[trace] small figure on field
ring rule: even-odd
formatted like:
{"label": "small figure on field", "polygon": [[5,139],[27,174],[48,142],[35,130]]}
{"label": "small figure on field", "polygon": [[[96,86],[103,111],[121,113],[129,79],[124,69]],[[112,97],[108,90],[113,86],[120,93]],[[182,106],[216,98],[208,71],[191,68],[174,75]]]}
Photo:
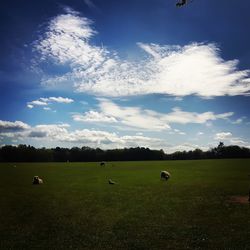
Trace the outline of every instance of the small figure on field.
{"label": "small figure on field", "polygon": [[105,162],[101,162],[100,165],[101,166],[105,166]]}
{"label": "small figure on field", "polygon": [[117,183],[113,181],[110,179],[109,179],[108,183],[112,185],[117,184]]}
{"label": "small figure on field", "polygon": [[168,180],[170,177],[171,176],[169,172],[165,171],[161,171],[160,178],[161,176],[161,180],[162,179]]}
{"label": "small figure on field", "polygon": [[38,177],[40,176],[35,176],[34,175],[32,184],[43,184],[43,180],[40,178]]}

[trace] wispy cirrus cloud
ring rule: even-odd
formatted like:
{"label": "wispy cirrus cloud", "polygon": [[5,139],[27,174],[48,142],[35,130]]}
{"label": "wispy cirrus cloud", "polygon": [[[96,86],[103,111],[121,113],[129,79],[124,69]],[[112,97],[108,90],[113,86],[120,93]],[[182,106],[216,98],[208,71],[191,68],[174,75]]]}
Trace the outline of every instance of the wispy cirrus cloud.
{"label": "wispy cirrus cloud", "polygon": [[91,9],[93,10],[100,11],[99,9],[92,0],[83,0],[86,5]]}
{"label": "wispy cirrus cloud", "polygon": [[120,96],[141,95],[157,93],[177,96],[196,95],[207,98],[211,97],[228,95],[230,96],[250,94],[250,85],[249,70],[238,70],[238,60],[225,61],[220,54],[220,49],[214,44],[194,43],[183,46],[173,46],[153,44],[138,43],[139,48],[145,51],[147,57],[134,61],[125,60],[120,58],[117,53],[102,46],[93,45],[90,40],[97,32],[93,29],[91,20],[81,16],[77,12],[67,9],[65,14],[59,15],[54,18],[49,22],[47,31],[35,43],[34,49],[41,55],[41,60],[51,59],[55,63],[61,65],[69,65],[71,69],[66,74],[54,77],[44,78],[42,82],[44,85],[58,87],[65,83],[70,84],[76,91],[88,93],[101,96]]}
{"label": "wispy cirrus cloud", "polygon": [[199,131],[197,134],[197,136],[200,136],[204,135],[204,132]]}
{"label": "wispy cirrus cloud", "polygon": [[[35,107],[33,106],[47,106],[53,103],[64,103],[66,104],[74,102],[74,100],[69,98],[59,97],[50,97],[46,98],[39,98],[38,100],[34,100],[30,102],[27,103],[27,107],[31,109]],[[44,107],[45,110],[50,110],[50,108],[48,107]]]}
{"label": "wispy cirrus cloud", "polygon": [[[131,127],[153,131],[159,131],[172,129],[171,128],[170,124],[191,124],[189,123],[198,124],[204,124],[208,122],[214,121],[218,119],[226,119],[234,114],[230,112],[220,114],[216,114],[210,111],[202,113],[190,112],[184,111],[179,108],[174,108],[171,112],[167,113],[162,113],[150,110],[137,107],[129,107],[121,106],[107,99],[99,98],[99,110],[95,111],[92,110],[84,113],[85,114],[74,114],[72,118],[76,121],[99,123],[115,123],[115,125],[123,125],[127,127]],[[172,131],[176,133],[184,135],[184,131],[174,130]]]}
{"label": "wispy cirrus cloud", "polygon": [[184,132],[178,129],[173,129],[173,130],[169,132],[169,134],[173,134],[182,135],[186,135],[186,132]]}
{"label": "wispy cirrus cloud", "polygon": [[245,116],[242,117],[235,120],[230,120],[230,123],[237,125],[242,124],[246,118]]}
{"label": "wispy cirrus cloud", "polygon": [[[107,117],[109,123],[115,123],[117,126],[119,122],[119,124],[127,127],[133,127],[133,128],[149,130],[156,131],[166,130],[171,129],[169,125],[159,117],[160,115],[156,113],[154,114],[150,113],[153,112],[148,110],[143,110],[138,107],[122,107],[118,105],[113,102],[106,99],[100,99],[99,106],[99,111],[89,111],[83,114],[84,115],[78,114],[72,116],[75,121],[92,122],[103,123],[107,122]],[[105,117],[106,119],[101,120],[93,119],[89,119],[90,114],[95,114],[95,117]]]}

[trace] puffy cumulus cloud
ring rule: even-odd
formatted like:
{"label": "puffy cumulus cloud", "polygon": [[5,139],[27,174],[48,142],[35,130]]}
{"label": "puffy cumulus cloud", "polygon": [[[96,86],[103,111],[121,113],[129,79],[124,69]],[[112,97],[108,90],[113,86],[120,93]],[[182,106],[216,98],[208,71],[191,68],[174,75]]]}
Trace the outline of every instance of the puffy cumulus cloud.
{"label": "puffy cumulus cloud", "polygon": [[142,147],[148,147],[158,149],[162,148],[166,144],[164,140],[157,138],[152,137],[148,137],[141,135],[127,135],[121,136],[116,133],[109,132],[100,130],[93,130],[86,129],[70,131],[69,128],[71,127],[67,124],[42,124],[32,127],[28,126],[22,131],[14,131],[6,133],[0,133],[1,137],[1,141],[4,141],[4,138],[9,138],[13,140],[25,142],[32,144],[32,140],[40,141],[39,143],[50,145],[61,145],[61,144],[82,146],[99,147],[106,149],[112,148],[135,147],[139,146]]}
{"label": "puffy cumulus cloud", "polygon": [[166,143],[163,140],[156,138],[134,135],[136,136],[120,136],[116,133],[112,133],[104,131],[94,130],[82,129],[84,130],[77,130],[73,132],[71,132],[66,136],[60,139],[64,142],[86,144],[92,147],[100,147],[106,149],[114,148],[135,147],[147,147],[154,148],[158,149]]}
{"label": "puffy cumulus cloud", "polygon": [[38,131],[34,130],[36,131],[31,131],[28,135],[29,137],[36,138],[42,138],[47,136],[47,133],[44,131]]}
{"label": "puffy cumulus cloud", "polygon": [[[21,130],[13,130],[13,126],[14,122],[11,126],[12,130],[0,131],[0,140],[3,145],[6,138],[12,140],[13,142],[20,143],[35,144],[51,146],[65,146],[69,147],[74,146],[87,146],[95,148],[99,147],[103,149],[108,149],[130,147],[148,147],[152,149],[162,149],[166,152],[171,153],[177,151],[192,150],[199,148],[203,150],[207,150],[208,146],[197,145],[187,142],[180,144],[169,144],[166,139],[149,136],[144,136],[141,132],[134,135],[119,135],[119,133],[103,131],[104,130],[85,129],[71,130],[69,124],[41,124],[32,127],[22,122],[17,124],[21,125]],[[220,140],[224,138],[228,143],[246,147],[250,147],[250,144],[241,138],[235,137],[229,132],[224,132],[216,134],[216,138]],[[176,134],[181,131],[175,130]]]}
{"label": "puffy cumulus cloud", "polygon": [[54,18],[49,22],[47,31],[34,44],[34,50],[38,52],[42,61],[50,59],[55,63],[61,65],[67,64],[70,68],[68,72],[60,76],[44,78],[41,83],[47,86],[58,87],[65,84],[73,86],[77,91],[102,96],[119,96],[142,95],[156,93],[171,95],[180,97],[188,95],[196,95],[207,98],[227,95],[231,96],[238,95],[250,95],[250,85],[249,70],[240,70],[237,68],[239,61],[235,60],[226,61],[221,57],[219,48],[214,44],[210,44],[194,43],[183,46],[170,46],[155,44],[138,43],[139,48],[143,50],[147,56],[134,61],[130,61],[120,58],[117,53],[102,46],[93,45],[90,40],[97,32],[93,29],[91,20],[81,16],[77,12],[67,9],[65,14],[59,15]]}
{"label": "puffy cumulus cloud", "polygon": [[92,147],[113,148],[127,147],[138,146],[159,147],[164,142],[160,139],[142,136],[134,135],[136,136],[119,136],[118,134],[100,130],[92,130],[86,129],[71,131],[69,131],[65,125],[39,125],[32,129],[32,130],[28,135],[29,137],[38,138],[40,139],[42,137],[47,140],[68,143],[87,145]]}
{"label": "puffy cumulus cloud", "polygon": [[222,141],[228,144],[236,145],[250,148],[250,142],[248,142],[243,139],[242,138],[233,136],[234,135],[230,132],[219,132],[221,133],[216,133],[214,137],[214,140],[221,141]]}
{"label": "puffy cumulus cloud", "polygon": [[84,143],[85,143],[91,146],[95,146],[95,147],[103,145],[105,148],[105,144],[106,145],[116,144],[115,145],[119,144],[119,138],[116,133],[112,133],[104,131],[94,130],[85,129],[81,130],[78,130],[71,132],[66,136],[60,139],[65,142]]}
{"label": "puffy cumulus cloud", "polygon": [[216,135],[214,137],[215,140],[223,140],[232,138],[232,133],[230,132],[219,132],[221,133],[216,133]]}
{"label": "puffy cumulus cloud", "polygon": [[69,128],[71,126],[67,124],[46,124],[44,125],[38,125],[30,129],[30,131],[23,136],[25,136],[33,138],[41,138],[46,137],[47,139],[54,140],[59,140],[61,136],[62,136],[68,133],[67,128]]}
{"label": "puffy cumulus cloud", "polygon": [[33,127],[19,121],[14,123],[10,122],[5,122],[5,124],[7,124],[8,129],[1,131],[0,129],[0,134],[4,137],[14,138],[24,140],[22,139],[35,138],[45,138],[50,140],[57,139],[57,136],[60,135],[66,134],[68,133],[67,129],[71,126],[67,124],[53,124],[37,125]]}
{"label": "puffy cumulus cloud", "polygon": [[10,122],[12,121],[6,121],[0,120],[0,133],[4,133],[13,132],[22,131],[30,128],[31,127],[27,124],[20,121]]}
{"label": "puffy cumulus cloud", "polygon": [[[69,98],[59,97],[50,97],[46,98],[39,98],[38,100],[34,100],[30,102],[27,103],[27,107],[31,109],[35,107],[33,106],[47,106],[53,103],[63,103],[68,104],[74,102],[74,100]],[[50,110],[50,108],[48,107],[44,107],[44,110]]]}
{"label": "puffy cumulus cloud", "polygon": [[46,106],[49,104],[47,102],[39,100],[35,100],[27,103],[27,107],[31,109],[35,107],[33,106]]}
{"label": "puffy cumulus cloud", "polygon": [[[107,122],[111,123],[115,123],[123,126],[146,130],[156,131],[171,130],[170,124],[176,123],[180,124],[184,124],[193,123],[202,124],[219,119],[226,119],[234,114],[231,112],[220,114],[215,114],[212,112],[206,112],[202,113],[190,112],[183,111],[179,108],[175,108],[169,113],[161,113],[150,110],[137,107],[130,107],[120,106],[113,102],[107,99],[99,98],[99,111],[89,111],[81,115],[82,114],[73,115],[73,119],[76,121],[103,123]],[[185,135],[185,132],[177,130],[172,130],[173,133],[176,133],[181,135]]]}

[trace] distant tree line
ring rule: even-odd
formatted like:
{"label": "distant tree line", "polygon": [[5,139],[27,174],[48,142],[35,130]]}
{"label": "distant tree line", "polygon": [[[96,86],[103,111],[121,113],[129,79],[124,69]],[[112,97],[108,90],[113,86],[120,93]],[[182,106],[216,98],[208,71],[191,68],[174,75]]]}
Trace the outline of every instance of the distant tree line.
{"label": "distant tree line", "polygon": [[197,149],[188,151],[178,151],[170,154],[166,153],[162,150],[152,150],[148,148],[140,147],[119,149],[103,150],[99,148],[94,149],[89,147],[74,147],[70,149],[58,147],[54,148],[38,148],[28,145],[11,146],[11,145],[4,146],[0,148],[0,162],[64,162],[68,161],[73,162],[108,161],[124,161],[169,160],[179,160],[202,159],[238,158],[250,158],[250,149],[233,145],[231,146],[225,146],[221,141],[218,146],[207,151],[202,151],[201,149]]}

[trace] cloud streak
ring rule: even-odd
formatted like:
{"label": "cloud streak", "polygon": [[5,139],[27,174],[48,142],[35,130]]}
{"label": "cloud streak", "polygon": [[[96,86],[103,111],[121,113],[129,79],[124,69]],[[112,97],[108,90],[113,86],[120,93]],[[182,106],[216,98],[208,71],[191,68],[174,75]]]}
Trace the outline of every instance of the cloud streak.
{"label": "cloud streak", "polygon": [[225,61],[220,54],[220,49],[214,44],[193,43],[183,46],[173,46],[154,44],[137,43],[138,45],[145,53],[146,57],[134,61],[130,61],[119,58],[118,53],[109,50],[102,46],[96,46],[91,43],[91,38],[97,33],[92,26],[92,21],[84,17],[81,17],[79,13],[68,9],[66,14],[59,15],[50,21],[47,31],[42,36],[42,38],[36,41],[34,48],[40,55],[42,61],[50,59],[55,63],[59,65],[69,65],[71,69],[66,74],[54,77],[43,78],[42,84],[47,86],[59,87],[65,84],[70,84],[77,91],[91,94],[99,96],[109,96],[113,97],[152,94],[164,94],[178,96],[196,95],[207,98],[218,96],[250,95],[250,85],[249,70],[237,70],[238,60]]}
{"label": "cloud streak", "polygon": [[[68,104],[74,102],[74,100],[69,98],[59,97],[51,97],[47,98],[40,98],[37,100],[32,101],[27,103],[27,107],[31,109],[35,107],[36,106],[47,106],[52,104],[53,103],[61,103]],[[45,110],[50,110],[50,108],[48,107],[44,107]]]}
{"label": "cloud streak", "polygon": [[84,0],[84,2],[90,9],[94,10],[99,11],[99,10],[92,0]]}
{"label": "cloud streak", "polygon": [[[226,119],[234,114],[230,112],[220,114],[216,114],[213,112],[206,112],[202,113],[190,112],[184,111],[179,108],[172,109],[172,112],[167,113],[163,113],[157,112],[150,110],[137,107],[128,107],[120,106],[113,102],[107,99],[99,98],[99,110],[97,111],[92,110],[84,113],[85,114],[74,114],[72,118],[76,121],[98,123],[102,124],[105,123],[114,123],[117,127],[117,125],[152,131],[156,131],[171,130],[171,124],[204,124],[208,122],[214,121],[218,119]],[[182,131],[172,131],[178,134],[184,135]]]}

